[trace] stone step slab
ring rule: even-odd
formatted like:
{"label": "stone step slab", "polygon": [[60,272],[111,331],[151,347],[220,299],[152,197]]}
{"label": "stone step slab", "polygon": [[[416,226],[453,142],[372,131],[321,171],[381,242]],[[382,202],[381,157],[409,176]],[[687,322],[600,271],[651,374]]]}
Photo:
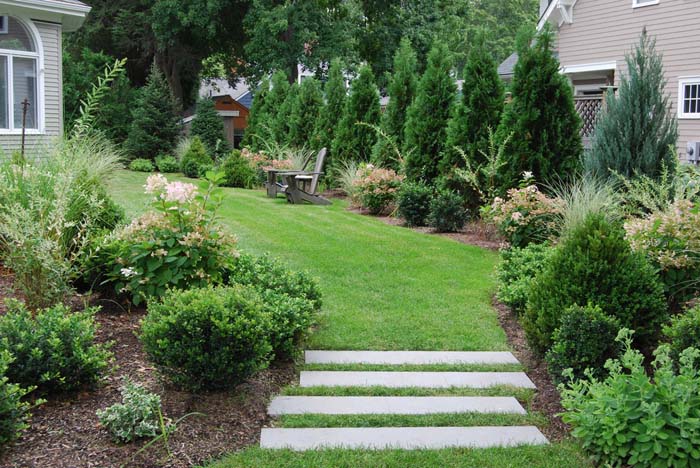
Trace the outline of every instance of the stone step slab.
{"label": "stone step slab", "polygon": [[370,387],[375,386],[395,388],[415,387],[420,388],[446,388],[455,387],[478,388],[486,388],[500,385],[534,389],[536,385],[522,372],[394,372],[348,371],[302,371],[300,377],[300,387],[307,387],[323,386],[328,387]]}
{"label": "stone step slab", "polygon": [[298,428],[294,429],[272,428],[262,428],[260,446],[269,449],[290,449],[298,451],[335,448],[379,450],[384,449],[403,449],[407,450],[422,449],[467,448],[508,447],[524,445],[541,445],[549,443],[546,438],[535,426],[493,426],[489,427],[419,427],[409,428],[405,427],[385,428]]}
{"label": "stone step slab", "polygon": [[430,351],[322,351],[310,350],[305,352],[305,363],[310,364],[364,364],[387,365],[419,365],[442,364],[460,365],[481,364],[519,364],[519,362],[511,352],[452,352]]}
{"label": "stone step slab", "polygon": [[388,415],[416,415],[458,413],[475,413],[526,414],[525,410],[515,398],[511,397],[332,397],[310,396],[287,396],[274,398],[268,408],[268,414],[275,416],[298,414],[357,415],[377,414]]}

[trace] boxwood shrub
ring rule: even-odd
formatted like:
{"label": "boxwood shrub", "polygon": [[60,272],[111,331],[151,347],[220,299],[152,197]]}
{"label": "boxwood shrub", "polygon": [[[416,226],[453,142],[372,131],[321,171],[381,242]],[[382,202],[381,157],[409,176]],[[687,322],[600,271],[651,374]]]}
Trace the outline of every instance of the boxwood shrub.
{"label": "boxwood shrub", "polygon": [[399,191],[397,199],[398,205],[398,214],[404,219],[406,226],[425,226],[430,214],[431,202],[433,195],[433,189],[425,184],[419,183],[409,183],[404,183]]}
{"label": "boxwood shrub", "polygon": [[550,244],[546,243],[541,244],[531,243],[527,247],[521,248],[514,247],[502,250],[501,255],[502,260],[497,269],[498,289],[497,296],[500,301],[507,305],[518,314],[522,314],[525,309],[528,295],[535,277],[538,273],[544,269],[551,255],[553,248]]}
{"label": "boxwood shrub", "polygon": [[258,176],[256,171],[251,165],[249,161],[242,154],[240,150],[232,150],[223,162],[220,169],[224,172],[225,176],[221,185],[228,187],[251,188],[255,186]]}
{"label": "boxwood shrub", "polygon": [[138,158],[131,161],[129,165],[129,169],[133,171],[144,172],[153,172],[155,168],[152,161],[147,159]]}
{"label": "boxwood shrub", "polygon": [[456,232],[462,230],[468,219],[468,213],[464,206],[464,199],[458,194],[452,191],[442,190],[435,195],[431,201],[430,206],[430,214],[428,218],[429,225],[439,232]]}
{"label": "boxwood shrub", "polygon": [[156,160],[156,164],[159,171],[163,173],[177,173],[180,169],[180,165],[175,157],[168,155],[160,155]]}
{"label": "boxwood shrub", "polygon": [[188,149],[183,155],[180,164],[181,171],[186,177],[195,178],[201,177],[209,170],[211,170],[214,164],[213,160],[206,150],[201,140],[197,137],[193,137]]}
{"label": "boxwood shrub", "polygon": [[700,349],[700,306],[696,306],[672,318],[670,324],[664,327],[664,334],[670,343],[671,355],[673,359],[677,362],[682,351],[690,347]]}
{"label": "boxwood shrub", "polygon": [[0,453],[2,453],[2,447],[16,439],[24,429],[28,427],[27,421],[30,415],[31,404],[22,399],[34,388],[22,388],[20,385],[10,382],[6,375],[9,366],[14,359],[8,351],[0,351]]}

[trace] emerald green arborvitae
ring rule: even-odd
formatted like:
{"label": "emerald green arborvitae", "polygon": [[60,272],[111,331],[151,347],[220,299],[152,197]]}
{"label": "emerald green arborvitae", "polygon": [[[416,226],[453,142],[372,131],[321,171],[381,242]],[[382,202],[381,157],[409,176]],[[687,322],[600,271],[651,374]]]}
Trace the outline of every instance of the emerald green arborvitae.
{"label": "emerald green arborvitae", "polygon": [[486,47],[484,34],[479,34],[469,54],[463,75],[462,98],[455,107],[448,126],[446,148],[441,161],[440,170],[441,174],[449,176],[455,167],[465,167],[463,156],[455,148],[461,149],[471,162],[471,167],[475,168],[485,162],[484,154],[489,154],[489,128],[495,132],[499,124],[504,105],[504,91],[502,82],[498,74],[497,65],[490,52]]}
{"label": "emerald green arborvitae", "polygon": [[299,95],[299,87],[296,82],[289,86],[285,99],[278,108],[273,120],[273,134],[274,140],[280,145],[284,145],[291,144],[290,138],[291,124],[290,119]]}
{"label": "emerald green arborvitae", "polygon": [[[381,127],[386,136],[392,139],[397,148],[402,148],[404,143],[404,129],[407,110],[415,97],[417,84],[416,70],[417,66],[417,58],[409,40],[404,37],[395,55],[393,73],[388,88],[389,101],[381,121]],[[397,154],[389,141],[383,137],[379,137],[374,147],[371,160],[377,165],[394,169],[398,169],[400,163],[397,159]]]}
{"label": "emerald green arborvitae", "polygon": [[228,142],[225,140],[223,118],[217,114],[213,100],[206,98],[198,101],[196,108],[196,115],[192,121],[191,132],[191,136],[198,136],[202,141],[210,154],[215,154],[224,153],[228,147]]}
{"label": "emerald green arborvitae", "polygon": [[306,146],[316,148],[317,144],[313,140],[319,116],[319,112],[322,108],[323,104],[323,97],[319,83],[316,79],[310,78],[306,78],[301,84],[299,88],[299,92],[290,116],[290,125],[289,140],[292,145],[298,147]]}
{"label": "emerald green arborvitae", "polygon": [[673,173],[677,164],[675,149],[678,137],[677,121],[672,113],[670,97],[665,92],[667,83],[664,74],[662,56],[656,51],[655,40],[648,37],[645,30],[636,48],[626,58],[628,73],[622,76],[617,96],[611,93],[607,98],[607,105],[598,122],[593,140],[592,150],[586,155],[585,166],[587,173],[604,177],[610,176],[610,170],[627,177],[644,175],[657,180],[665,169]]}
{"label": "emerald green arborvitae", "polygon": [[438,169],[439,159],[445,147],[448,123],[456,93],[456,86],[451,73],[452,63],[448,49],[443,43],[437,42],[432,48],[428,56],[427,68],[418,85],[417,94],[415,99],[409,108],[405,129],[404,151],[406,176],[411,180],[432,183],[439,175]]}
{"label": "emerald green arborvitae", "polygon": [[161,154],[166,154],[171,151],[180,132],[179,123],[179,106],[173,95],[165,77],[157,67],[152,65],[146,84],[140,91],[137,102],[132,114],[132,120],[126,145],[131,157],[136,158],[154,159]]}
{"label": "emerald green arborvitae", "polygon": [[270,92],[270,82],[268,78],[264,77],[254,94],[251,108],[249,114],[244,137],[242,142],[242,146],[250,148],[254,150],[258,149],[260,145],[260,141],[258,136],[262,130],[261,124],[269,120],[268,100],[268,96]]}
{"label": "emerald green arborvitae", "polygon": [[329,168],[332,157],[331,148],[333,140],[344,111],[346,95],[345,79],[343,75],[343,65],[341,59],[334,59],[331,63],[329,71],[328,80],[325,85],[325,104],[320,115],[317,130],[318,147],[325,147],[328,151],[326,158],[326,164]]}
{"label": "emerald green arborvitae", "polygon": [[350,85],[350,95],[346,102],[343,117],[338,126],[332,147],[334,165],[344,161],[369,161],[373,147],[376,142],[377,135],[375,130],[365,125],[357,125],[358,121],[373,125],[379,124],[380,112],[379,93],[370,67],[366,65],[360,68],[359,76]]}
{"label": "emerald green arborvitae", "polygon": [[516,186],[524,171],[531,171],[538,182],[552,182],[569,177],[580,170],[583,148],[580,133],[581,121],[575,109],[571,87],[566,77],[559,73],[560,65],[554,54],[552,29],[548,25],[537,35],[530,29],[521,31],[518,38],[518,62],[515,68],[512,86],[512,102],[506,108],[498,133],[498,138],[502,143],[509,135],[513,135],[505,150],[506,163],[502,168],[500,176],[502,190]]}
{"label": "emerald green arborvitae", "polygon": [[267,96],[265,107],[266,111],[265,115],[265,119],[259,122],[259,126],[260,144],[265,141],[277,141],[277,117],[287,97],[289,91],[290,85],[285,72],[280,70],[274,73],[271,78],[271,89]]}

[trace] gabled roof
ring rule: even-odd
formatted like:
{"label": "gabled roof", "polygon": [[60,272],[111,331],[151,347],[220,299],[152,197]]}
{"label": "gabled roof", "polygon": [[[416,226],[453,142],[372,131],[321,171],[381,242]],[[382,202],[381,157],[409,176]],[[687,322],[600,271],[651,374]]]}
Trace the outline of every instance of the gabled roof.
{"label": "gabled roof", "polygon": [[8,13],[29,13],[33,19],[48,21],[60,22],[63,26],[64,30],[69,32],[78,29],[91,9],[88,5],[78,0],[0,0],[0,8],[6,9]]}
{"label": "gabled roof", "polygon": [[514,69],[518,61],[518,55],[516,51],[507,58],[498,66],[498,73],[501,78],[505,80],[509,80],[513,78],[514,74]]}
{"label": "gabled roof", "polygon": [[573,24],[573,10],[578,0],[550,0],[548,7],[542,15],[538,23],[537,28],[539,31],[548,21],[558,27],[565,23],[568,24]]}

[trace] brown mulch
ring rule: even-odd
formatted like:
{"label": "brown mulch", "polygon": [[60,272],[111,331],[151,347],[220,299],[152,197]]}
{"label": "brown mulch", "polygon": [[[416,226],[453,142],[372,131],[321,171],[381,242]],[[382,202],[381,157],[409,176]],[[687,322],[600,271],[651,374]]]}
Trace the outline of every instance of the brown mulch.
{"label": "brown mulch", "polygon": [[[283,387],[295,379],[296,373],[293,363],[276,364],[229,392],[195,394],[179,391],[165,384],[149,362],[136,335],[144,310],[127,312],[107,303],[96,318],[100,326],[97,341],[102,342],[113,342],[112,350],[115,356],[114,368],[98,388],[62,397],[51,397],[48,402],[34,410],[30,427],[18,441],[0,456],[0,467],[26,468],[35,467],[49,468],[118,467],[125,464],[130,467],[187,467],[199,464],[258,442],[260,430],[269,420],[265,410],[269,399]],[[181,422],[168,443],[173,457],[169,457],[162,443],[154,444],[139,455],[134,454],[145,445],[145,441],[123,445],[112,442],[107,431],[99,425],[95,412],[120,401],[119,387],[125,375],[161,395],[165,415],[173,421],[188,413],[199,412],[205,416],[191,416]]]}
{"label": "brown mulch", "polygon": [[513,313],[510,308],[494,299],[493,304],[497,311],[500,324],[506,333],[508,341],[516,357],[524,366],[527,374],[537,388],[530,410],[540,412],[547,416],[550,424],[542,430],[551,441],[556,441],[568,438],[570,429],[557,414],[563,411],[560,401],[560,395],[549,375],[546,364],[542,359],[535,355],[528,345],[524,332],[517,318]]}

